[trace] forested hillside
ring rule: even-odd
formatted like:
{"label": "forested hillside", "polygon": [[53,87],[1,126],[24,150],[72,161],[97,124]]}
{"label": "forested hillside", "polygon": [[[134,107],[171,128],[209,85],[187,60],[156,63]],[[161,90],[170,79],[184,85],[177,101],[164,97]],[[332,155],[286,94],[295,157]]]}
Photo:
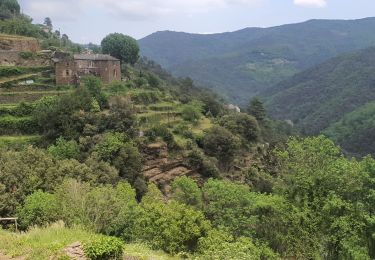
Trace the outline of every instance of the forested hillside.
{"label": "forested hillside", "polygon": [[375,26],[375,18],[349,21],[337,20],[312,20],[304,23],[287,25],[269,28],[249,28],[235,32],[209,35],[200,35],[166,31],[153,34],[144,38],[139,41],[142,54],[156,61],[177,76],[188,76],[194,79],[198,83],[212,88],[222,94],[227,96],[231,101],[244,104],[248,98],[257,94],[261,91],[303,70],[320,63],[339,54],[375,45],[375,37],[373,33]]}
{"label": "forested hillside", "polygon": [[[358,109],[358,113],[369,116],[366,120],[371,120],[371,113],[362,114],[361,107],[375,99],[375,77],[373,72],[375,71],[375,48],[371,47],[354,53],[346,54],[330,60],[322,64],[301,73],[289,79],[262,93],[267,100],[266,104],[270,115],[275,118],[287,120],[292,120],[295,124],[304,134],[311,135],[317,134],[341,120],[345,120],[344,116],[349,113]],[[347,134],[350,134],[351,138],[345,140],[345,150],[352,151],[364,155],[370,152],[369,148],[365,148],[364,143],[370,146],[374,144],[373,139],[363,136],[364,133],[357,131],[368,131],[369,134],[372,128],[368,125],[352,126],[350,130],[347,128]],[[336,139],[339,144],[343,144],[345,138],[341,137]],[[335,128],[331,128],[329,132],[334,136],[333,132]],[[365,138],[362,142],[357,143],[361,138]],[[362,146],[364,151],[360,152]],[[338,136],[344,133],[337,133]]]}
{"label": "forested hillside", "polygon": [[[99,75],[83,74],[79,82],[69,85],[55,85],[56,72],[49,62],[51,57],[42,55],[45,51],[15,53],[26,57],[20,59],[24,66],[14,64],[0,67],[0,217],[0,259],[168,259],[221,260],[340,259],[371,260],[375,258],[375,160],[370,156],[359,159],[347,159],[340,148],[325,136],[303,138],[295,137],[295,129],[285,122],[271,119],[260,99],[254,98],[242,112],[228,105],[213,92],[196,86],[190,78],[175,78],[155,62],[139,57],[139,47],[135,39],[115,32],[104,38],[100,47],[91,45],[96,51],[121,59],[121,80],[103,83]],[[46,53],[65,51],[69,55],[83,50],[70,41],[62,45],[62,36],[52,30],[43,36],[40,27],[11,10],[0,24],[0,33],[12,34],[3,37],[24,38],[18,35],[38,37],[27,41],[39,41],[49,49]],[[326,133],[336,140],[356,138],[350,135],[352,123],[360,125],[354,131],[361,132],[363,141],[373,133],[366,133],[373,125],[373,103],[368,103],[328,129]],[[344,85],[352,79],[370,89],[369,77],[356,78],[356,65],[337,62],[334,66],[340,75],[345,71],[347,75],[341,92],[356,93],[360,86]],[[371,70],[372,48],[367,55],[355,54],[345,57],[363,57],[360,66],[367,77]],[[36,67],[30,61],[43,58],[49,65]],[[0,7],[5,1],[10,7],[18,5],[16,0],[0,0]],[[36,35],[29,34],[29,29],[39,28]],[[12,30],[12,23],[25,30]],[[362,101],[364,94],[359,90],[358,100]],[[329,77],[322,72],[316,77]],[[46,19],[46,26],[50,27],[50,19]],[[356,104],[354,98],[348,103]]]}

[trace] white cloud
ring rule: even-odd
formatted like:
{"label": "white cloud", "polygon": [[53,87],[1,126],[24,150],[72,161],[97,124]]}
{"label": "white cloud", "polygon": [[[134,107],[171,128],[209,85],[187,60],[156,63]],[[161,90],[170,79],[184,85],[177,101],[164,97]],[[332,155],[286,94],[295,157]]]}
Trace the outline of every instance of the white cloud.
{"label": "white cloud", "polygon": [[222,8],[232,6],[251,6],[262,2],[265,0],[127,0],[123,1],[113,0],[98,0],[90,2],[102,7],[113,14],[121,15],[125,19],[146,19],[152,17],[157,17],[176,14],[191,14],[195,13],[206,12],[216,8]]}
{"label": "white cloud", "polygon": [[294,0],[294,4],[301,6],[308,7],[313,7],[322,8],[326,6],[327,4],[326,0]]}
{"label": "white cloud", "polygon": [[231,6],[252,6],[263,2],[266,0],[20,0],[21,4],[25,7],[25,12],[28,12],[37,18],[41,18],[48,15],[57,19],[70,19],[78,16],[78,14],[83,12],[92,8],[99,8],[112,15],[119,15],[123,19],[133,20],[136,19],[146,19],[150,18],[176,14],[190,14],[209,11],[216,8],[223,8]]}

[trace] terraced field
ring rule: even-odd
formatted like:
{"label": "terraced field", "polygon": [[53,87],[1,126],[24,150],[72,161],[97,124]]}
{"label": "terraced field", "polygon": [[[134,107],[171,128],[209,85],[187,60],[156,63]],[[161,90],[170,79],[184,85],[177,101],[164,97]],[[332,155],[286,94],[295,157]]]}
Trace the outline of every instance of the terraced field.
{"label": "terraced field", "polygon": [[[161,100],[153,102],[147,105],[137,105],[138,112],[137,116],[139,120],[141,130],[146,131],[150,128],[158,124],[165,125],[173,134],[174,138],[178,145],[182,146],[186,145],[189,139],[186,135],[201,135],[203,131],[213,126],[212,125],[211,119],[204,116],[194,124],[186,122],[183,120],[182,116],[184,104],[175,101],[171,101],[167,98],[166,100]],[[137,89],[138,93],[142,92],[142,89]]]}
{"label": "terraced field", "polygon": [[0,147],[7,146],[17,147],[36,143],[41,139],[37,134],[35,124],[32,119],[29,111],[34,102],[46,96],[51,96],[60,95],[70,92],[69,88],[57,88],[54,84],[54,79],[49,75],[51,67],[0,67]]}

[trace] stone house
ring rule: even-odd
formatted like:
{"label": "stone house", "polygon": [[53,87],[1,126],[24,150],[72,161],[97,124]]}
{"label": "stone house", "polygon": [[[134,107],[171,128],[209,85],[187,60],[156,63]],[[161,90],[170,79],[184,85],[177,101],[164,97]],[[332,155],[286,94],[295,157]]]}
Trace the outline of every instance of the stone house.
{"label": "stone house", "polygon": [[75,85],[79,84],[82,76],[89,75],[93,75],[99,77],[103,82],[107,84],[112,82],[121,80],[121,65],[119,60],[109,55],[99,54],[78,54],[71,56],[65,53],[56,53],[54,58],[55,66],[56,81],[56,85]]}

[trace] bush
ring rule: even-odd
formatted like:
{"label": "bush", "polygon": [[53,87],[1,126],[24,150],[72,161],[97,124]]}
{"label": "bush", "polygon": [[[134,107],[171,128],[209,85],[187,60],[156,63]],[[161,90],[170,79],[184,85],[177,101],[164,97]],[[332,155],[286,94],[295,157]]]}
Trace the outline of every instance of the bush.
{"label": "bush", "polygon": [[33,225],[44,226],[57,220],[58,214],[58,210],[56,197],[54,195],[40,191],[37,191],[25,198],[25,202],[23,207],[19,209],[18,215],[20,219],[21,228],[25,229]]}
{"label": "bush", "polygon": [[135,230],[134,232],[135,236],[134,238],[149,243],[154,249],[162,249],[171,254],[180,252],[195,251],[199,238],[204,237],[211,228],[210,224],[205,218],[202,212],[196,210],[184,204],[172,200],[171,202],[167,203],[160,198],[162,196],[155,185],[151,185],[147,194],[143,197],[141,205],[141,211],[134,226]]}
{"label": "bush", "polygon": [[61,160],[66,159],[77,159],[79,156],[79,147],[76,141],[73,140],[69,141],[65,140],[65,139],[61,137],[56,141],[56,145],[52,145],[48,148],[48,152],[54,156],[56,158]]}
{"label": "bush", "polygon": [[202,117],[202,113],[203,109],[202,108],[202,104],[198,102],[192,102],[188,104],[183,106],[182,111],[182,118],[186,121],[197,123],[200,119]]}
{"label": "bush", "polygon": [[198,150],[194,149],[189,155],[187,159],[189,165],[195,169],[202,175],[205,177],[218,177],[220,173],[214,161],[206,156],[201,152]]}
{"label": "bush", "polygon": [[207,259],[211,260],[218,259],[242,259],[246,260],[271,259],[279,259],[275,253],[270,249],[263,245],[258,245],[253,242],[250,238],[245,237],[241,237],[236,239],[229,234],[223,231],[213,230],[209,232],[207,237],[202,238],[199,240],[198,253],[197,259]]}
{"label": "bush", "polygon": [[253,142],[257,141],[260,136],[260,129],[257,120],[252,116],[242,113],[234,113],[236,114],[232,114],[224,116],[220,119],[218,123],[223,127],[231,131],[232,133],[240,135],[247,141],[249,142]]}
{"label": "bush", "polygon": [[24,59],[29,59],[33,57],[33,53],[31,52],[25,51],[27,52],[21,52],[20,51],[19,56]]}
{"label": "bush", "polygon": [[172,193],[173,191],[172,198],[175,200],[184,204],[196,207],[198,209],[202,208],[202,193],[197,184],[194,180],[188,177],[184,176],[175,179],[172,184]]}
{"label": "bush", "polygon": [[152,91],[144,91],[140,92],[132,93],[131,98],[133,101],[139,104],[143,104],[147,105],[150,104],[155,103],[161,100],[161,97],[160,92]]}
{"label": "bush", "polygon": [[0,117],[0,134],[17,134],[15,133],[22,134],[32,134],[37,132],[38,128],[36,122],[30,117],[21,117],[19,118],[11,116]]}
{"label": "bush", "polygon": [[151,141],[155,141],[157,137],[160,137],[167,143],[169,147],[173,147],[175,145],[175,141],[173,135],[169,129],[164,125],[156,125],[147,131],[145,134]]}
{"label": "bush", "polygon": [[18,75],[22,74],[23,72],[20,68],[14,67],[3,67],[1,68],[0,69],[0,77],[6,77]]}
{"label": "bush", "polygon": [[96,260],[104,260],[113,258],[116,259],[120,259],[123,253],[123,243],[121,239],[113,237],[101,236],[99,237],[91,240],[91,241],[84,243],[83,248],[85,254],[89,259]]}

